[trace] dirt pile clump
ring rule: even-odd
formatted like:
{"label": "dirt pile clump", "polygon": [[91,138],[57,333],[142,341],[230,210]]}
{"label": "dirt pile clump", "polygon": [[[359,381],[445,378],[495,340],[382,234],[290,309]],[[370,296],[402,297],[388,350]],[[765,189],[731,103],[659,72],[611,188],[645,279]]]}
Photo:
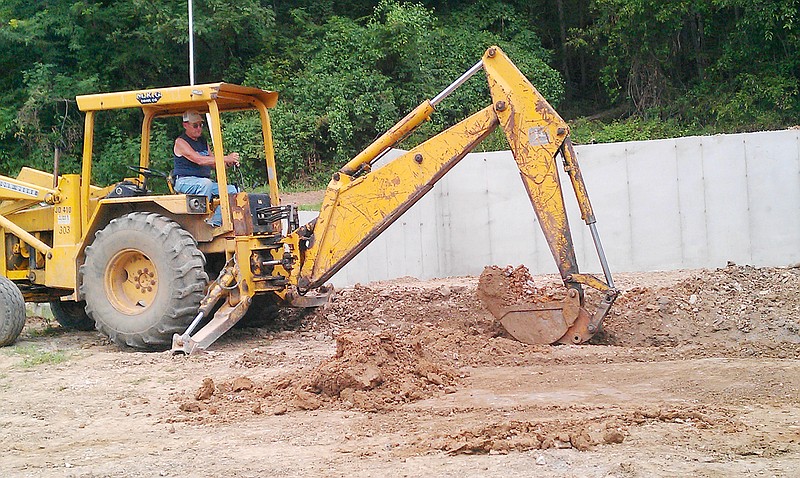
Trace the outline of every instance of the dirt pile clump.
{"label": "dirt pile clump", "polygon": [[294,396],[291,401],[298,409],[318,409],[323,403],[338,402],[347,408],[354,407],[365,410],[379,410],[390,406],[422,399],[455,390],[457,372],[433,356],[420,341],[402,341],[392,334],[386,333],[378,335],[354,331],[337,336],[337,354],[323,362],[312,370],[297,377],[283,378],[273,385],[276,390],[289,388]]}
{"label": "dirt pile clump", "polygon": [[223,419],[253,413],[270,413],[278,415],[294,410],[314,410],[320,408],[354,408],[366,411],[379,411],[406,403],[454,392],[458,381],[467,375],[449,366],[420,340],[402,341],[392,334],[386,333],[376,335],[361,331],[350,331],[337,336],[337,353],[311,369],[301,370],[258,384],[245,375],[216,385],[211,378],[206,378],[194,395],[194,400],[183,398],[179,408],[185,412],[207,411],[212,415],[220,415]]}
{"label": "dirt pile clump", "polygon": [[415,334],[415,328],[424,327],[444,329],[475,328],[486,334],[496,336],[502,334],[502,330],[476,299],[474,280],[462,279],[427,283],[415,280],[361,285],[339,291],[331,302],[313,313],[307,320],[311,330],[327,333],[334,336],[346,330],[363,330],[377,334],[388,331],[402,337]]}
{"label": "dirt pile clump", "polygon": [[503,307],[524,303],[543,303],[563,300],[566,295],[567,291],[560,283],[546,282],[538,285],[525,265],[515,266],[510,265],[505,267],[493,266],[486,266],[479,278],[476,294],[484,308],[496,315]]}
{"label": "dirt pile clump", "polygon": [[570,418],[565,414],[564,418],[544,421],[502,420],[475,427],[466,427],[441,431],[417,443],[417,447],[444,451],[450,454],[503,454],[513,451],[543,450],[552,448],[567,449],[572,448],[582,451],[590,450],[596,446],[623,443],[632,427],[661,422],[679,424],[697,429],[717,427],[730,432],[741,429],[743,425],[719,413],[701,407],[668,409],[648,408],[605,414],[588,418]]}
{"label": "dirt pile clump", "polygon": [[492,356],[503,357],[503,354],[493,354],[497,349],[519,351],[524,345],[513,340],[505,331],[502,326],[480,303],[476,295],[474,278],[457,278],[426,283],[414,280],[379,283],[342,290],[333,301],[314,313],[309,319],[311,330],[336,337],[347,331],[363,331],[378,335],[385,333],[394,334],[395,340],[408,344],[421,343],[431,355],[430,360],[439,360],[449,366],[475,365]]}
{"label": "dirt pile clump", "polygon": [[477,294],[483,305],[490,311],[494,313],[504,307],[522,302],[530,302],[547,300],[536,285],[526,266],[522,265],[516,267],[508,266],[501,268],[497,266],[486,266],[479,278]]}
{"label": "dirt pile clump", "polygon": [[[500,323],[481,303],[478,297],[476,277],[452,278],[426,282],[406,279],[384,283],[376,283],[343,290],[328,304],[309,318],[311,330],[335,336],[347,330],[359,330],[377,334],[389,332],[395,335],[396,340],[408,343],[420,342],[430,354],[432,359],[451,367],[499,365],[519,365],[532,356],[538,357],[549,352],[548,346],[532,346],[516,341],[505,331]],[[525,267],[510,268],[513,283],[520,286],[513,295],[523,301],[542,291],[549,295],[554,288],[551,284],[533,289],[533,282]]]}
{"label": "dirt pile clump", "polygon": [[[732,265],[721,269],[679,273],[657,273],[637,274],[620,274],[621,294],[605,319],[602,331],[592,339],[592,343],[632,347],[726,347],[731,354],[746,355],[794,356],[800,348],[800,268],[762,268]],[[458,278],[426,282],[405,280],[371,284],[344,290],[332,303],[312,316],[311,327],[315,330],[335,335],[347,330],[362,330],[377,334],[387,331],[393,333],[398,341],[419,341],[440,360],[451,367],[505,365],[535,363],[550,357],[553,347],[525,345],[513,339],[483,304],[489,302],[503,306],[526,302],[562,300],[566,292],[558,276],[537,276],[534,280],[525,266],[487,267],[480,278]],[[586,308],[591,312],[600,295],[586,288]]]}
{"label": "dirt pile clump", "polygon": [[[254,383],[223,381],[213,387],[207,383],[200,387],[197,398],[187,395],[185,411],[201,411],[228,416],[257,413],[281,414],[293,410],[325,408],[379,411],[457,390],[469,367],[541,365],[576,360],[569,346],[527,345],[512,339],[481,302],[482,295],[502,305],[541,300],[557,300],[564,291],[557,277],[537,277],[537,285],[525,267],[488,268],[481,278],[456,278],[424,282],[406,279],[341,290],[332,302],[299,320],[302,333],[323,341],[330,336],[336,339],[336,354],[327,359],[303,362],[298,369],[274,379]],[[637,284],[637,275],[622,276],[622,292],[605,321],[603,330],[592,339],[593,343],[626,347],[658,347],[661,353],[678,358],[718,355],[792,357],[800,356],[800,268],[756,268],[748,266],[731,266],[716,270],[702,270],[670,280]],[[282,361],[281,356],[260,352],[245,352],[235,365],[256,372],[257,367]],[[606,361],[638,360],[636,350],[623,348],[613,353],[601,348],[596,354]]]}
{"label": "dirt pile clump", "polygon": [[430,440],[429,444],[430,448],[453,454],[503,454],[513,451],[526,451],[540,449],[561,448],[559,449],[573,448],[583,451],[588,450],[597,445],[620,443],[624,441],[626,428],[618,419],[592,422],[587,420],[570,422],[556,420],[551,422],[508,421],[499,423],[494,423],[474,429],[464,430],[457,433],[443,434]]}
{"label": "dirt pile clump", "polygon": [[629,346],[673,346],[691,343],[695,344],[780,343],[800,344],[800,268],[760,268],[732,265],[722,269],[704,270],[673,285],[662,287],[634,287],[624,292],[612,308],[604,326],[605,334],[597,338],[600,343]]}

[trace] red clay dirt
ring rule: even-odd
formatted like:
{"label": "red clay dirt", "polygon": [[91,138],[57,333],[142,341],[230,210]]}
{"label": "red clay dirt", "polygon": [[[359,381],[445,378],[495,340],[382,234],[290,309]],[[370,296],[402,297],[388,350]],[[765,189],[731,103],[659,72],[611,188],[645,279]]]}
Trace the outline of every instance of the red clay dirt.
{"label": "red clay dirt", "polygon": [[[800,458],[800,268],[759,268],[733,265],[724,269],[620,274],[615,279],[623,292],[591,345],[528,346],[511,339],[478,299],[490,287],[473,276],[421,282],[411,278],[357,286],[339,291],[330,304],[311,312],[284,313],[270,328],[232,330],[205,355],[188,357],[121,351],[95,333],[66,332],[31,319],[19,344],[0,352],[0,475],[7,476],[400,476],[795,476]],[[525,267],[495,268],[511,285],[493,292],[502,303],[559,298],[565,293],[554,276],[529,276]],[[66,354],[64,362],[28,364],[26,356],[53,352]]]}

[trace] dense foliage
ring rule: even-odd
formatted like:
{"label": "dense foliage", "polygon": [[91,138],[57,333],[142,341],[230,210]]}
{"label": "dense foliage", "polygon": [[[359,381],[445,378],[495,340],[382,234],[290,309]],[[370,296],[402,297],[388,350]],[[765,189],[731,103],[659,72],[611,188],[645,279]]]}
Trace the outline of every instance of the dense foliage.
{"label": "dense foliage", "polygon": [[[405,1],[327,0],[194,0],[196,82],[230,81],[280,91],[282,100],[272,114],[279,171],[284,181],[320,181],[332,168],[347,160],[424,99],[432,97],[477,61],[487,46],[497,43],[574,126],[573,137],[580,142],[599,142],[778,128],[794,125],[800,113],[800,28],[797,24],[800,0],[537,0]],[[188,83],[186,0],[65,0],[5,0],[0,7],[0,83],[5,99],[0,105],[0,173],[14,175],[23,164],[51,170],[54,147],[63,150],[62,171],[77,171],[81,147],[82,119],[73,99],[78,94],[175,85]],[[122,177],[138,155],[138,115],[131,113],[99,125],[95,182],[106,183]],[[440,105],[434,119],[406,141],[411,144],[487,105],[486,83],[477,76]],[[225,134],[232,148],[255,160],[261,154],[248,138],[257,133],[253,117],[245,115],[227,120]],[[154,152],[164,151],[155,164],[168,169],[170,144],[180,125],[160,125],[154,132]],[[242,170],[249,185],[265,180],[250,163]],[[500,137],[490,137],[483,148],[503,148]]]}

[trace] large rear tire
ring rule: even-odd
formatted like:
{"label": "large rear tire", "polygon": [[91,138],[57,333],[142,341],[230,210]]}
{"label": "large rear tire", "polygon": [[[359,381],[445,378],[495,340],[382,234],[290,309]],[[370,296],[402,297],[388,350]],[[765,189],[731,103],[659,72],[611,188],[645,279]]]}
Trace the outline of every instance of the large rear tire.
{"label": "large rear tire", "polygon": [[86,304],[85,301],[66,301],[56,300],[49,303],[51,311],[57,322],[64,328],[85,331],[95,330],[95,321],[90,318],[86,313],[85,308]]}
{"label": "large rear tire", "polygon": [[26,318],[25,309],[25,303],[21,292],[13,282],[4,276],[0,276],[0,346],[6,346],[14,343],[20,334],[24,326]]}
{"label": "large rear tire", "polygon": [[115,343],[142,349],[161,350],[170,347],[173,334],[182,333],[192,320],[205,293],[208,277],[204,269],[205,260],[193,237],[172,220],[158,214],[137,212],[113,220],[103,229],[96,233],[94,241],[86,250],[86,261],[80,269],[81,280],[80,291],[86,302],[86,313],[95,322],[98,330],[107,335]]}

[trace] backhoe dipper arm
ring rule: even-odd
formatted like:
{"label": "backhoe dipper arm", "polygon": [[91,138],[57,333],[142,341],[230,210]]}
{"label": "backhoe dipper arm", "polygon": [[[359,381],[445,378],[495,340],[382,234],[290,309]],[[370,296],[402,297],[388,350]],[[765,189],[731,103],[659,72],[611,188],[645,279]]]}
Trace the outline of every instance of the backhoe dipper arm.
{"label": "backhoe dipper arm", "polygon": [[[535,211],[565,284],[573,290],[569,307],[560,304],[549,308],[565,315],[564,326],[553,327],[548,323],[547,328],[555,330],[544,341],[551,342],[562,339],[572,342],[586,341],[593,333],[584,332],[591,322],[598,325],[607,310],[590,318],[587,313],[579,314],[583,300],[582,284],[613,292],[613,287],[596,278],[579,273],[557,170],[556,155],[562,155],[585,221],[593,225],[594,217],[570,142],[568,126],[499,48],[493,46],[484,54],[483,59],[432,100],[424,102],[336,173],[329,184],[318,218],[303,227],[309,244],[296,277],[299,292],[303,293],[323,284],[432,188],[437,181],[498,126],[503,128]],[[379,156],[429,117],[437,104],[482,67],[486,71],[493,104],[467,118],[373,172],[369,167]],[[609,282],[605,257],[600,257]],[[523,311],[536,315],[541,308]],[[599,238],[593,233],[600,255]],[[578,324],[583,332],[572,330]],[[521,316],[516,310],[512,315]]]}
{"label": "backhoe dipper arm", "polygon": [[527,191],[562,277],[567,285],[581,283],[597,288],[596,282],[589,284],[583,280],[579,280],[578,270],[555,159],[559,153],[562,157],[565,170],[568,174],[584,221],[590,228],[607,283],[600,289],[604,291],[613,288],[613,283],[595,224],[596,220],[569,135],[569,126],[506,56],[497,47],[491,47],[484,55],[484,64],[496,113],[507,138]]}

